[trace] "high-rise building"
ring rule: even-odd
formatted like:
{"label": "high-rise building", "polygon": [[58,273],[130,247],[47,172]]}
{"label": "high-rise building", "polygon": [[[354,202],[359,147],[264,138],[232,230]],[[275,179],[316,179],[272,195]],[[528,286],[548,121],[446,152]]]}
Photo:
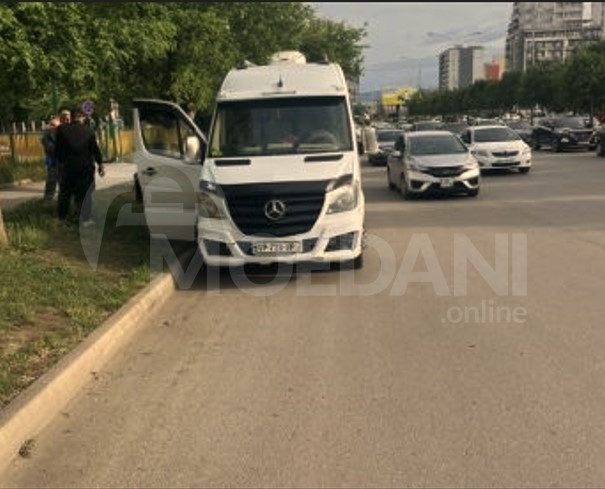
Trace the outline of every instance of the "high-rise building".
{"label": "high-rise building", "polygon": [[603,37],[605,33],[605,2],[514,2],[511,18],[508,28],[506,44],[506,64],[507,70],[516,71],[524,71],[529,67],[537,63],[545,61],[562,61],[580,44]]}
{"label": "high-rise building", "polygon": [[463,47],[458,45],[443,51],[439,56],[439,88],[445,90],[450,90],[471,85],[477,80],[484,79],[485,75],[484,68],[484,49],[480,46],[475,46]]}

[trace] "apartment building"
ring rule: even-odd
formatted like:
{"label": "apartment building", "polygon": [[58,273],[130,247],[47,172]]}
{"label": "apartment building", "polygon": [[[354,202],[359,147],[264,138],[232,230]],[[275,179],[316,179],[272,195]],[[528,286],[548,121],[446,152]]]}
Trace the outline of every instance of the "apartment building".
{"label": "apartment building", "polygon": [[537,63],[545,61],[563,61],[580,44],[598,39],[603,38],[605,30],[605,2],[514,2],[511,18],[508,28],[506,44],[506,64],[507,70],[516,71],[524,71],[529,67]]}

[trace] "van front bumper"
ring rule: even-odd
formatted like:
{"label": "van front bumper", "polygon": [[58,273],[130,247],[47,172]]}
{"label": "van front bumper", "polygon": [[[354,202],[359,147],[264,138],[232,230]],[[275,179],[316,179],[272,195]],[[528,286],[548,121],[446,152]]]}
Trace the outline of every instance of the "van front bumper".
{"label": "van front bumper", "polygon": [[[297,235],[277,238],[273,237],[249,236],[243,234],[227,219],[200,219],[198,225],[198,246],[206,264],[210,266],[225,267],[235,267],[251,264],[269,265],[276,263],[304,263],[313,262],[320,263],[343,262],[355,259],[361,254],[363,243],[363,205],[354,210],[332,215],[323,215],[309,232]],[[254,245],[260,243],[291,243],[293,242],[301,243],[302,251],[293,253],[279,253],[268,255],[254,255]]]}

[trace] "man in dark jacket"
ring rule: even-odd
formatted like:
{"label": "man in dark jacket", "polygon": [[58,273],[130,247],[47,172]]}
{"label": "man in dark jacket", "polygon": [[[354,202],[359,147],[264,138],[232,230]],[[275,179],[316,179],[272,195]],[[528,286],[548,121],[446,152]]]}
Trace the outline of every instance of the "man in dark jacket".
{"label": "man in dark jacket", "polygon": [[72,123],[60,126],[57,132],[55,146],[55,156],[61,167],[61,173],[58,203],[58,218],[65,221],[68,214],[72,196],[74,197],[80,218],[85,224],[91,224],[92,200],[95,182],[95,160],[98,166],[99,175],[104,176],[104,168],[102,162],[102,156],[94,132],[84,124],[85,116],[79,108],[72,112]]}

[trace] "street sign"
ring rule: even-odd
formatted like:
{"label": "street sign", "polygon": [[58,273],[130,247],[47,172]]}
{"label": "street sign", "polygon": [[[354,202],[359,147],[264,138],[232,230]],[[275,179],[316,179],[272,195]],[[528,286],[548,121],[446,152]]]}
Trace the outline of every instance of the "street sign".
{"label": "street sign", "polygon": [[94,104],[91,100],[87,100],[81,105],[82,110],[85,114],[89,116],[93,114],[94,112],[94,108],[95,108]]}

